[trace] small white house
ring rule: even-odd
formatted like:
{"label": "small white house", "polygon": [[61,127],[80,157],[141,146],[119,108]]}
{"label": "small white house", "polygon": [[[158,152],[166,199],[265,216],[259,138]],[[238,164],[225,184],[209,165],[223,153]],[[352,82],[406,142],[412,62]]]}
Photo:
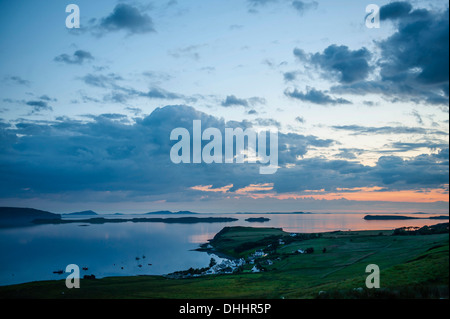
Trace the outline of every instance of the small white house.
{"label": "small white house", "polygon": [[260,272],[260,271],[256,266],[256,265],[250,270],[254,273]]}

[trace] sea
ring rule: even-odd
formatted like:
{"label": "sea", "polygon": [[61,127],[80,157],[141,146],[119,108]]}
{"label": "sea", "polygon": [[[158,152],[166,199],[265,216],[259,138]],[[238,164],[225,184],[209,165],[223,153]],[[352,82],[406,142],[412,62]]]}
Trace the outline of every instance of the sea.
{"label": "sea", "polygon": [[[342,230],[387,230],[407,226],[415,226],[419,227],[441,223],[449,220],[416,219],[412,220],[364,220],[365,213],[311,213],[305,214],[211,214],[188,215],[190,217],[232,217],[239,220],[233,222],[217,223],[178,224],[157,222],[153,223],[116,223],[94,224],[79,223],[34,225],[32,226],[0,229],[0,286],[36,281],[65,279],[69,274],[65,272],[67,265],[74,264],[80,266],[81,276],[94,274],[96,278],[124,276],[163,275],[182,270],[207,267],[212,259],[221,262],[222,257],[196,250],[202,244],[213,238],[222,228],[229,226],[272,227],[281,228],[288,233],[315,233]],[[106,218],[126,218],[143,217],[143,215],[100,215]],[[271,220],[262,223],[245,221],[247,218],[265,217]],[[434,214],[400,215],[418,217],[437,216]],[[159,217],[163,218],[184,216],[153,215],[144,217]],[[78,218],[86,219],[91,217],[62,217],[71,219]]]}

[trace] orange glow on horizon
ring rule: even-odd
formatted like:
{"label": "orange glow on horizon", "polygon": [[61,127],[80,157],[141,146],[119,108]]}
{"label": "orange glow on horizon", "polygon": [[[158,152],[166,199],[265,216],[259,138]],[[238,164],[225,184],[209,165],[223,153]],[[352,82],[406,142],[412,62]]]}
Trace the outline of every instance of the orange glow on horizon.
{"label": "orange glow on horizon", "polygon": [[392,202],[429,203],[438,201],[447,202],[449,201],[448,189],[428,189],[414,190],[382,191],[387,188],[377,186],[371,187],[341,188],[337,188],[337,192],[327,192],[324,190],[306,190],[301,193],[294,193],[278,194],[272,191],[274,187],[273,183],[266,183],[262,184],[250,184],[231,193],[230,190],[234,185],[232,184],[219,188],[212,188],[212,185],[190,187],[191,189],[205,192],[226,193],[233,195],[236,199],[243,196],[258,199],[271,198],[280,200],[299,199],[332,200],[344,199],[354,201],[369,201]]}
{"label": "orange glow on horizon", "polygon": [[371,188],[357,188],[360,190],[353,192],[334,192],[319,194],[316,192],[304,195],[298,194],[252,194],[251,198],[260,198],[269,197],[281,200],[294,199],[302,199],[331,200],[343,199],[357,201],[377,201],[398,202],[429,203],[438,201],[449,202],[449,195],[445,190],[439,189],[431,189],[419,191],[415,190],[388,191],[380,192],[378,187],[373,187]]}

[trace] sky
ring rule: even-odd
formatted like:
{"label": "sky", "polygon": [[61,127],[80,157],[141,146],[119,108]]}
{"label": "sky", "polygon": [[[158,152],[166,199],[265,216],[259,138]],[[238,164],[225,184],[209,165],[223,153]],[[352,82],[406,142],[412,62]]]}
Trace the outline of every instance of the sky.
{"label": "sky", "polygon": [[[188,210],[207,213],[242,212],[413,212],[448,213],[449,167],[449,1],[307,0],[196,0],[112,1],[0,0],[0,205],[37,208],[61,213],[91,209],[105,213],[127,213],[163,210]],[[191,132],[193,120],[201,120],[202,128],[214,127],[223,132],[226,127],[261,130],[278,129],[278,171],[271,175],[259,175],[260,164],[184,164],[174,164],[170,159],[170,151],[175,142],[170,140],[171,130],[181,126]],[[66,28],[66,6],[72,2],[80,8],[80,28]],[[371,3],[380,7],[380,28],[367,28],[366,8]]]}

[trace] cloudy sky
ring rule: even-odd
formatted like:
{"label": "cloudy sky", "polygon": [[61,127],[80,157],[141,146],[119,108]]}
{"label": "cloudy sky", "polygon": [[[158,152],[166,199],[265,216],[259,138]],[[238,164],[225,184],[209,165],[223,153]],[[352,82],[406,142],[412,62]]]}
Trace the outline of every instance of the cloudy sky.
{"label": "cloudy sky", "polygon": [[[58,212],[93,209],[99,212],[145,212],[162,209],[206,212],[271,211],[356,212],[448,212],[449,162],[449,12],[447,0],[393,2],[350,0],[237,0],[71,1],[80,7],[81,27],[73,30],[66,27],[66,1],[34,0],[0,1],[0,205],[33,207]],[[170,131],[177,127],[192,129],[192,120],[202,120],[202,127],[235,127],[279,130],[279,169],[275,175],[259,175],[259,164],[173,164],[170,160]],[[380,28],[366,28],[366,6],[372,2],[380,6]]]}

